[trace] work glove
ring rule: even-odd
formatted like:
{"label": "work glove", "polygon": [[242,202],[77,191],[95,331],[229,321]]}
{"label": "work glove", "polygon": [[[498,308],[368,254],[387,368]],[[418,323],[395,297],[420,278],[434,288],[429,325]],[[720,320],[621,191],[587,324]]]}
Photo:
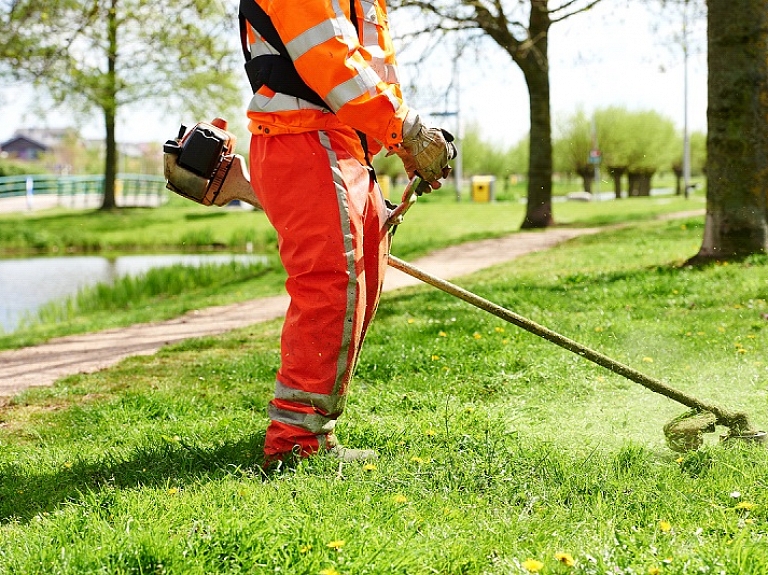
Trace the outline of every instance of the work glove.
{"label": "work glove", "polygon": [[409,110],[403,124],[403,140],[401,145],[393,151],[401,158],[409,178],[417,175],[429,183],[430,187],[436,189],[440,187],[439,179],[448,177],[451,170],[447,163],[456,156],[456,149],[453,143],[454,137],[444,129],[434,128],[428,128],[423,125],[418,114],[413,110]]}

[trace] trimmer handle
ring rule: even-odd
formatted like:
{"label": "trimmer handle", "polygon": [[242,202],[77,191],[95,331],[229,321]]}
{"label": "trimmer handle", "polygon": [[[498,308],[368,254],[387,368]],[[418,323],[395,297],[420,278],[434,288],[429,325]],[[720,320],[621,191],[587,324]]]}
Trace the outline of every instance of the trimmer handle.
{"label": "trimmer handle", "polygon": [[390,213],[387,223],[389,226],[394,228],[402,222],[405,214],[416,201],[418,196],[421,196],[430,184],[418,176],[414,176],[409,181],[404,190],[401,201]]}

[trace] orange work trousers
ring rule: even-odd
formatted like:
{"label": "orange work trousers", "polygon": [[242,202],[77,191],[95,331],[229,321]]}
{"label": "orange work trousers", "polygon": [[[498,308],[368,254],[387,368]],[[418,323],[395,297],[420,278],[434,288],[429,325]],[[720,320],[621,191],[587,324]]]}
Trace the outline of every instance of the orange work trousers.
{"label": "orange work trousers", "polygon": [[286,287],[290,300],[281,335],[281,363],[276,378],[275,395],[268,408],[270,422],[266,434],[264,452],[268,458],[294,451],[306,455],[332,447],[335,441],[333,432],[337,419],[343,411],[350,381],[367,329],[374,316],[382,289],[389,248],[389,236],[386,225],[387,211],[381,191],[370,171],[345,148],[346,139],[332,131],[312,131],[307,133],[252,137],[250,152],[251,182],[257,197],[277,233],[280,258],[287,273]]}

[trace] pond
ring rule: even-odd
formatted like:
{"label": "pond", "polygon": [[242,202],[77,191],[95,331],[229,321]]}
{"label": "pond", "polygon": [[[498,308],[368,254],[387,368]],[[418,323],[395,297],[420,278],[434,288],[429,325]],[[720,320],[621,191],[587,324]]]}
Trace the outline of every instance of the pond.
{"label": "pond", "polygon": [[267,258],[257,255],[211,254],[192,255],[188,254],[166,254],[162,255],[133,255],[110,258],[98,256],[43,257],[0,260],[0,332],[8,333],[15,330],[25,316],[34,316],[36,310],[50,301],[63,299],[78,292],[81,288],[99,283],[112,284],[118,277],[139,275],[153,268],[175,265],[199,266],[203,264],[222,264],[234,261],[265,263]]}

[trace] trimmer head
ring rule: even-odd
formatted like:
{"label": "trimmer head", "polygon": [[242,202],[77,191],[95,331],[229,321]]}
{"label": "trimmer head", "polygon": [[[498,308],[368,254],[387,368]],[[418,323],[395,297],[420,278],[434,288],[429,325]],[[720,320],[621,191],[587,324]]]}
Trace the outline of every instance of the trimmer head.
{"label": "trimmer head", "polygon": [[728,432],[720,437],[722,442],[743,441],[758,443],[768,443],[768,437],[766,432],[752,429],[745,415],[738,414],[721,417],[711,412],[697,409],[693,409],[670,421],[663,427],[668,446],[673,450],[682,453],[699,449],[703,444],[703,433],[714,433],[718,424],[728,426]]}

